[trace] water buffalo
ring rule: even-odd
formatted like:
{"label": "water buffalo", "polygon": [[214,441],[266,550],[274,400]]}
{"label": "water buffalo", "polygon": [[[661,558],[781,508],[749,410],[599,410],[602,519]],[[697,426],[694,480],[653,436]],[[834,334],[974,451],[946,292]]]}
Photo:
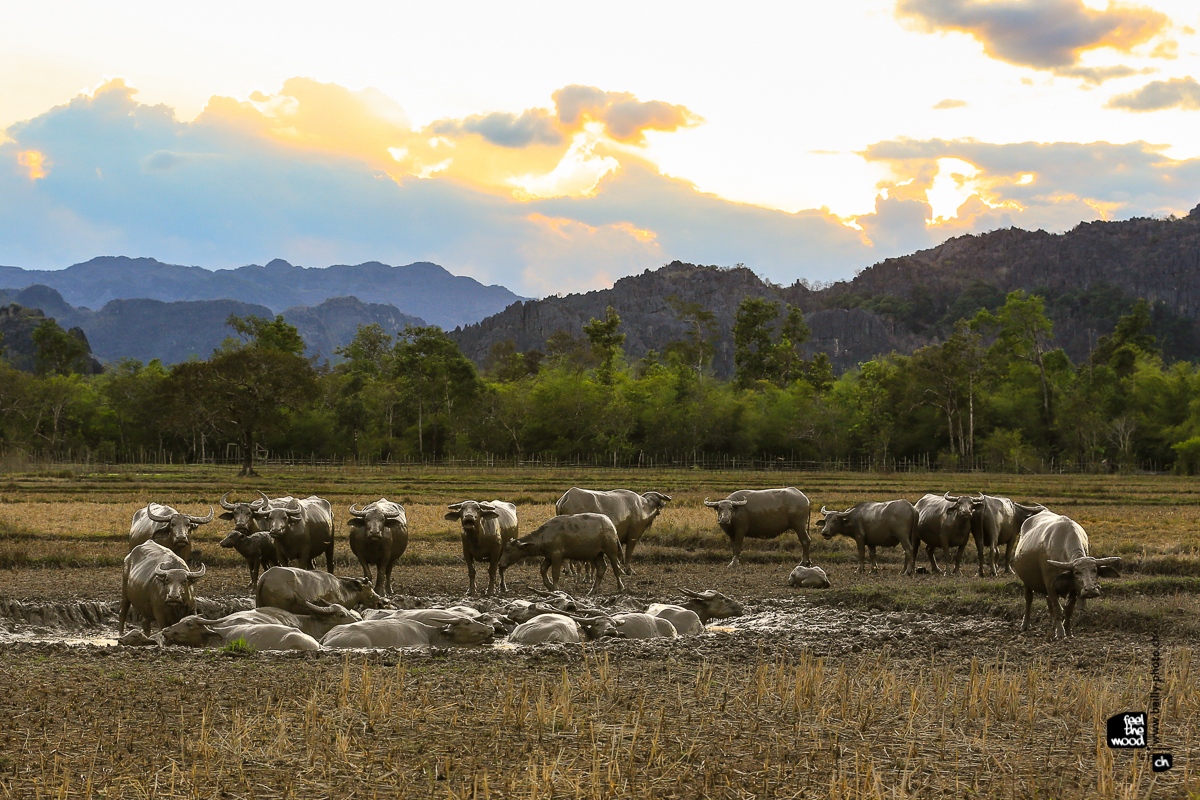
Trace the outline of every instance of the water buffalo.
{"label": "water buffalo", "polygon": [[259,491],[260,499],[248,503],[244,502],[233,503],[228,500],[230,492],[226,492],[220,499],[219,503],[224,510],[219,516],[220,519],[233,522],[234,529],[249,534],[261,530],[259,526],[260,518],[255,516],[255,512],[271,501],[264,493]]}
{"label": "water buffalo", "polygon": [[707,590],[703,592],[697,592],[686,589],[680,591],[688,598],[683,607],[695,612],[705,625],[712,619],[722,619],[741,615],[744,611],[743,604],[715,590]]}
{"label": "water buffalo", "polygon": [[290,567],[277,566],[266,570],[259,579],[256,590],[256,607],[270,606],[301,614],[311,610],[310,603],[327,604],[339,604],[351,609],[360,603],[368,608],[389,607],[389,603],[373,591],[370,580],[365,578],[339,577],[329,573]]}
{"label": "water buffalo", "polygon": [[668,638],[676,638],[679,634],[671,621],[664,617],[646,613],[632,612],[622,612],[611,615],[616,635],[622,638],[635,639]]}
{"label": "water buffalo", "polygon": [[[938,566],[934,552],[936,547],[941,546],[948,567],[950,559],[950,547],[957,547],[953,572],[958,573],[965,547],[972,534],[972,517],[980,503],[979,499],[967,496],[953,497],[948,492],[943,495],[925,494],[915,505],[918,514],[917,537],[914,541],[914,556],[921,542],[925,542],[928,559],[934,572],[945,575],[946,571]],[[983,541],[976,537],[976,544],[979,556],[979,576],[983,575]]]}
{"label": "water buffalo", "polygon": [[348,523],[350,547],[360,564],[367,579],[371,579],[370,566],[376,567],[375,592],[380,594],[386,583],[386,593],[392,593],[391,575],[395,564],[406,550],[409,538],[406,515],[403,506],[381,498],[361,509],[352,504],[349,510],[351,517]]}
{"label": "water buffalo", "polygon": [[129,608],[133,608],[142,619],[143,634],[149,636],[151,621],[164,628],[195,612],[196,605],[192,585],[203,576],[206,570],[202,564],[198,571],[190,571],[185,561],[169,549],[153,541],[146,541],[133,548],[124,560],[122,587],[118,621],[119,635],[123,635]]}
{"label": "water buffalo", "polygon": [[324,551],[326,559],[327,572],[333,573],[334,534],[331,507],[327,500],[314,496],[303,499],[286,496],[262,504],[254,513],[261,529],[268,531],[275,540],[280,559],[284,566],[290,566],[292,562],[298,563],[300,567],[312,570],[315,555]]}
{"label": "water buffalo", "polygon": [[233,548],[245,558],[250,571],[252,586],[257,584],[260,568],[267,569],[280,564],[278,553],[273,537],[266,531],[258,531],[251,533],[236,528],[222,539],[220,546],[224,548]]}
{"label": "water buffalo", "polygon": [[536,616],[518,625],[508,637],[510,642],[525,644],[564,643],[581,643],[588,637],[578,622],[567,615],[555,613],[545,613]]}
{"label": "water buffalo", "polygon": [[364,616],[337,603],[328,605],[311,603],[306,604],[310,614],[296,614],[276,607],[266,606],[232,613],[216,619],[208,619],[204,621],[215,623],[218,627],[225,626],[249,624],[278,624],[294,628],[318,640],[334,627],[361,621]]}
{"label": "water buffalo", "polygon": [[875,552],[878,547],[902,546],[905,558],[901,574],[915,573],[915,550],[917,543],[918,512],[911,502],[903,499],[884,502],[861,502],[846,511],[830,511],[823,507],[821,511],[824,517],[815,524],[827,541],[840,534],[851,538],[857,543],[859,560],[858,572],[862,575],[865,571],[866,550],[869,549],[872,573],[879,571]]}
{"label": "water buffalo", "polygon": [[477,595],[475,560],[488,562],[489,581],[487,595],[493,595],[499,570],[499,591],[508,592],[503,570],[499,569],[500,558],[505,542],[518,537],[518,519],[515,505],[498,500],[487,502],[466,501],[449,505],[445,520],[460,521],[462,530],[461,534],[464,559],[467,565],[469,578],[469,594]]}
{"label": "water buffalo", "polygon": [[704,624],[696,612],[678,605],[670,604],[654,603],[647,608],[645,613],[668,620],[674,627],[679,635],[694,635],[704,633],[705,629]]}
{"label": "water buffalo", "polygon": [[716,510],[718,525],[731,541],[733,558],[728,567],[740,566],[739,556],[745,539],[774,539],[788,530],[795,531],[803,550],[802,565],[811,565],[808,527],[810,518],[810,504],[808,498],[796,488],[790,488],[763,490],[737,490],[718,502],[705,499],[705,505]]}
{"label": "water buffalo", "polygon": [[151,502],[145,508],[139,509],[135,512],[132,520],[129,539],[131,549],[151,539],[168,548],[186,561],[190,560],[192,552],[190,536],[198,526],[211,522],[214,517],[214,509],[210,506],[208,515],[204,517],[195,516],[179,512],[169,506]]}
{"label": "water buffalo", "polygon": [[972,518],[972,533],[977,542],[982,541],[984,548],[991,552],[991,575],[997,575],[998,549],[1001,544],[1005,546],[1005,568],[1009,573],[1013,573],[1012,563],[1013,553],[1024,520],[1046,509],[1041,505],[1023,505],[1015,502],[1008,498],[980,494],[980,502],[976,508]]}
{"label": "water buffalo", "polygon": [[819,567],[796,566],[790,574],[788,581],[789,586],[800,588],[830,588],[831,584],[824,570]]}
{"label": "water buffalo", "polygon": [[641,495],[629,490],[595,491],[573,487],[563,494],[556,503],[556,515],[566,515],[588,513],[598,513],[607,516],[613,523],[618,535],[618,540],[623,547],[622,560],[626,574],[634,574],[631,568],[632,554],[639,540],[650,527],[659,513],[671,497],[652,490]]}
{"label": "water buffalo", "polygon": [[[620,562],[620,546],[614,525],[607,516],[597,513],[584,513],[572,515],[557,515],[526,536],[505,543],[499,564],[502,570],[524,558],[539,556],[543,558],[541,573],[545,586],[552,590],[557,588],[563,562],[567,559],[589,561],[595,569],[595,578],[589,594],[596,592],[605,573],[606,561],[612,566],[619,591],[625,591]],[[546,574],[552,568],[552,581]]]}
{"label": "water buffalo", "polygon": [[402,619],[419,622],[429,625],[445,624],[458,619],[475,619],[479,617],[479,612],[468,614],[459,609],[439,608],[425,608],[421,609],[389,610],[382,609],[365,612],[363,616],[364,620],[387,619]]}
{"label": "water buffalo", "polygon": [[[1024,585],[1025,609],[1022,631],[1030,630],[1033,598],[1035,593],[1046,595],[1051,621],[1050,640],[1058,640],[1071,635],[1072,619],[1077,600],[1097,597],[1100,593],[1098,577],[1119,577],[1120,557],[1094,558],[1089,556],[1089,540],[1083,528],[1073,520],[1046,510],[1029,517],[1022,526],[1012,562],[1015,572]],[[1061,595],[1069,598],[1064,612],[1058,603]]]}
{"label": "water buffalo", "polygon": [[476,646],[491,641],[495,632],[491,625],[465,618],[460,618],[439,626],[429,625],[410,619],[385,619],[367,620],[335,628],[320,641],[324,647],[338,649],[362,648],[422,647]]}
{"label": "water buffalo", "polygon": [[222,624],[223,620],[209,620],[193,614],[162,631],[164,644],[197,647],[221,647],[240,640],[256,650],[318,650],[321,646],[315,638],[291,626],[267,622],[246,622]]}

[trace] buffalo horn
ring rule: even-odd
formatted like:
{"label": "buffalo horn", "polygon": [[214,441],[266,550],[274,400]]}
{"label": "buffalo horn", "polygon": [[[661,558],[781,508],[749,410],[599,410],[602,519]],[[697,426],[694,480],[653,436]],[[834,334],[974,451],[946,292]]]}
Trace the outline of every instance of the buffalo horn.
{"label": "buffalo horn", "polygon": [[820,513],[824,515],[829,515],[827,514],[832,513],[823,505],[821,509]]}
{"label": "buffalo horn", "polygon": [[1071,571],[1074,567],[1072,562],[1057,561],[1049,559],[1045,562],[1050,566],[1063,571]]}
{"label": "buffalo horn", "polygon": [[716,507],[720,503],[711,501],[706,497],[703,504],[708,507]]}
{"label": "buffalo horn", "polygon": [[1097,566],[1111,566],[1115,567],[1120,565],[1122,560],[1120,557],[1107,557],[1095,559]]}
{"label": "buffalo horn", "polygon": [[955,497],[951,497],[948,491],[943,494],[943,499],[950,502],[953,502],[960,498]]}
{"label": "buffalo horn", "polygon": [[257,506],[262,507],[268,507],[270,502],[269,498],[260,489],[258,492],[260,495],[260,500],[253,501],[250,505],[253,507]]}
{"label": "buffalo horn", "polygon": [[353,516],[361,518],[366,516],[366,510],[358,508],[357,504],[352,504],[348,512]]}
{"label": "buffalo horn", "polygon": [[447,505],[448,509],[455,511],[460,510],[464,506],[467,501]]}
{"label": "buffalo horn", "polygon": [[738,507],[746,505],[748,503],[748,499],[743,499],[741,500],[734,500],[730,501],[733,506],[738,506]]}
{"label": "buffalo horn", "polygon": [[231,511],[235,510],[235,505],[227,501],[227,497],[233,490],[228,491],[220,498],[219,503],[224,510]]}
{"label": "buffalo horn", "polygon": [[333,612],[334,610],[331,605],[321,605],[306,599],[303,604],[315,614],[325,615]]}
{"label": "buffalo horn", "polygon": [[151,509],[151,504],[148,502],[146,509],[148,518],[155,522],[170,522],[171,518],[171,515],[163,516],[157,516]]}
{"label": "buffalo horn", "polygon": [[388,510],[384,511],[384,517],[387,519],[398,519],[402,510],[398,505],[393,504],[392,510]]}
{"label": "buffalo horn", "polygon": [[167,574],[169,570],[165,562],[159,562],[156,566],[155,571],[155,575],[163,574]]}
{"label": "buffalo horn", "polygon": [[210,505],[210,509],[208,515],[205,517],[200,517],[191,515],[187,515],[189,521],[195,524],[205,524],[210,522],[214,519],[215,509]]}
{"label": "buffalo horn", "polygon": [[188,571],[188,580],[193,581],[198,580],[206,574],[206,566],[202,563],[198,571]]}

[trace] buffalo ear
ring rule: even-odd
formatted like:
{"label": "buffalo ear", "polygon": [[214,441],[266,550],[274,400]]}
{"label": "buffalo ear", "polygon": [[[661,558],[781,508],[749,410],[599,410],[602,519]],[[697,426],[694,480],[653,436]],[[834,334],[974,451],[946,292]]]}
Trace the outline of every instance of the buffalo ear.
{"label": "buffalo ear", "polygon": [[365,528],[365,523],[362,519],[355,517],[347,522],[348,526],[355,528]]}
{"label": "buffalo ear", "polygon": [[444,519],[450,521],[458,521],[461,517],[461,511],[450,511],[444,515]]}
{"label": "buffalo ear", "polygon": [[234,516],[233,512],[225,512],[217,516],[219,519],[226,520],[233,520]]}

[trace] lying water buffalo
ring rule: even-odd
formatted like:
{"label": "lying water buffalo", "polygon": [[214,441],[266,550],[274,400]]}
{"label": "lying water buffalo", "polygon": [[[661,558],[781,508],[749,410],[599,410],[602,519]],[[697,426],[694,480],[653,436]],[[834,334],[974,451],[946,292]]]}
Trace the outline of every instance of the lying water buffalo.
{"label": "lying water buffalo", "polygon": [[261,608],[269,606],[300,614],[311,610],[310,603],[327,604],[339,604],[351,609],[360,604],[370,608],[390,607],[389,603],[373,591],[370,580],[365,578],[339,577],[326,572],[278,566],[266,570],[259,579],[256,589],[256,606]]}
{"label": "lying water buffalo", "polygon": [[460,521],[462,530],[461,535],[464,559],[467,565],[469,580],[469,594],[477,595],[475,560],[488,562],[489,581],[487,595],[494,595],[497,575],[499,571],[499,587],[502,592],[508,592],[503,570],[498,567],[505,542],[518,537],[518,519],[515,505],[498,500],[488,502],[466,501],[449,505],[445,520]]}
{"label": "lying water buffalo", "polygon": [[715,590],[707,590],[703,592],[697,592],[686,589],[681,589],[682,593],[689,598],[682,606],[696,613],[705,625],[712,619],[722,619],[741,615],[744,611],[743,604]]}
{"label": "lying water buffalo", "polygon": [[210,506],[208,516],[202,517],[182,513],[169,506],[153,502],[135,512],[132,520],[129,539],[131,549],[151,539],[166,547],[186,561],[190,560],[192,552],[191,535],[198,526],[211,522],[214,517],[214,509]]}
{"label": "lying water buffalo", "polygon": [[542,613],[518,625],[508,637],[509,641],[522,644],[567,643],[581,643],[588,637],[577,621],[566,615],[555,613]]}
{"label": "lying water buffalo", "polygon": [[676,638],[678,633],[674,625],[667,618],[646,613],[630,612],[623,612],[611,615],[615,629],[615,635],[624,638],[633,639]]}
{"label": "lying water buffalo", "polygon": [[639,540],[651,526],[659,513],[671,497],[653,490],[640,495],[630,490],[622,489],[603,491],[590,490],[573,487],[563,494],[556,503],[556,515],[567,515],[589,513],[597,513],[605,515],[612,521],[623,549],[622,560],[626,574],[633,574],[631,567],[632,554]]}
{"label": "lying water buffalo", "polygon": [[164,644],[197,647],[221,647],[240,640],[256,650],[319,650],[321,645],[315,638],[291,626],[268,622],[246,622],[222,624],[222,620],[208,620],[194,614],[162,630]]}
{"label": "lying water buffalo", "polygon": [[429,625],[410,619],[384,619],[368,620],[336,628],[324,637],[320,643],[325,647],[338,649],[359,648],[427,647],[476,646],[490,641],[495,634],[493,626],[470,619],[460,618],[439,626]]}
{"label": "lying water buffalo", "polygon": [[679,635],[697,635],[705,632],[704,623],[696,612],[678,605],[656,603],[651,605],[645,610],[647,614],[665,619],[671,623]]}
{"label": "lying water buffalo", "polygon": [[1041,505],[1024,505],[1017,503],[1006,497],[989,496],[981,494],[972,518],[972,535],[991,553],[991,575],[997,575],[998,549],[1001,545],[1005,546],[1004,569],[1013,574],[1012,560],[1014,551],[1024,520],[1046,509]]}
{"label": "lying water buffalo", "polygon": [[314,496],[302,499],[286,496],[263,504],[254,513],[261,529],[269,532],[275,540],[281,562],[288,567],[295,561],[300,567],[312,570],[315,555],[324,551],[328,573],[333,571],[334,534],[331,507],[327,500]]}
{"label": "lying water buffalo", "polygon": [[802,565],[810,565],[810,537],[808,531],[810,516],[810,504],[808,498],[797,489],[789,487],[769,490],[737,490],[718,502],[705,499],[705,505],[716,510],[718,525],[731,541],[733,558],[728,567],[737,567],[740,563],[739,557],[745,539],[774,539],[788,530],[794,530],[803,549]]}
{"label": "lying water buffalo", "polygon": [[361,509],[352,504],[349,510],[351,517],[348,523],[350,547],[360,564],[367,579],[371,579],[370,566],[376,567],[375,593],[382,592],[386,583],[386,592],[392,594],[391,574],[395,564],[406,550],[409,540],[409,534],[406,516],[403,507],[383,497]]}
{"label": "lying water buffalo", "polygon": [[[612,566],[619,591],[625,591],[620,562],[620,547],[615,528],[607,516],[596,513],[555,516],[525,537],[511,540],[504,546],[499,565],[503,569],[527,557],[542,557],[541,575],[545,586],[554,591],[557,587],[563,562],[567,559],[590,562],[595,570],[595,578],[589,594],[596,592],[605,573],[606,561]],[[546,574],[552,567],[552,580]]]}
{"label": "lying water buffalo", "polygon": [[[1031,629],[1031,613],[1034,593],[1046,595],[1051,621],[1050,640],[1059,640],[1071,635],[1072,617],[1078,599],[1099,597],[1098,577],[1119,577],[1120,557],[1094,558],[1089,556],[1089,540],[1083,528],[1072,519],[1045,510],[1028,518],[1022,526],[1013,559],[1014,570],[1024,585],[1025,609],[1022,631]],[[1059,599],[1063,596],[1069,597],[1065,610],[1060,608]]]}
{"label": "lying water buffalo", "polygon": [[220,541],[220,547],[234,549],[245,558],[250,571],[252,586],[256,585],[261,569],[267,569],[280,564],[278,553],[273,537],[266,531],[258,531],[249,534],[236,528]]}
{"label": "lying water buffalo", "polygon": [[249,624],[277,624],[294,628],[318,640],[335,627],[363,620],[363,616],[358,613],[339,604],[324,605],[310,602],[307,606],[311,614],[296,614],[276,607],[268,606],[231,613],[220,618],[204,621],[213,623],[218,627]]}
{"label": "lying water buffalo", "polygon": [[905,559],[901,574],[915,573],[915,550],[917,539],[918,512],[911,502],[902,499],[885,502],[862,501],[846,511],[830,511],[823,507],[821,511],[824,517],[815,524],[827,541],[840,534],[852,538],[858,546],[859,574],[865,573],[866,549],[870,550],[871,572],[878,572],[876,553],[878,547],[902,546]]}
{"label": "lying water buffalo", "polygon": [[196,605],[192,585],[203,576],[206,570],[202,564],[196,572],[191,571],[181,557],[154,541],[147,541],[135,547],[124,559],[121,599],[119,607],[118,633],[123,636],[128,612],[131,607],[138,613],[142,620],[143,633],[148,636],[152,621],[163,629],[194,613]]}
{"label": "lying water buffalo", "polygon": [[[941,546],[948,567],[950,559],[950,548],[957,548],[953,572],[958,573],[965,547],[972,534],[972,517],[980,503],[979,499],[964,495],[955,497],[947,492],[943,495],[925,494],[915,505],[918,515],[917,538],[914,542],[914,555],[921,542],[925,543],[928,558],[933,572],[945,575],[947,571],[937,565],[934,551],[936,547]],[[983,539],[976,538],[976,544],[979,556],[979,575],[983,575]]]}
{"label": "lying water buffalo", "polygon": [[824,570],[819,567],[796,566],[790,574],[788,581],[789,586],[800,588],[830,588],[831,584]]}

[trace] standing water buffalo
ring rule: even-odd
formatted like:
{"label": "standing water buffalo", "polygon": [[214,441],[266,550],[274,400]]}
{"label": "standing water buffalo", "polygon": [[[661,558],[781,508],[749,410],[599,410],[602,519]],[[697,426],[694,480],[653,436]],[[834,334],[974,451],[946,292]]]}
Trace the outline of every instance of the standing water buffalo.
{"label": "standing water buffalo", "polygon": [[1046,509],[1041,505],[1024,505],[1016,503],[1009,498],[990,496],[979,494],[980,502],[972,516],[972,533],[978,543],[982,541],[984,548],[991,552],[991,575],[997,575],[998,548],[1001,544],[1005,546],[1005,568],[1009,573],[1013,573],[1012,562],[1014,550],[1020,531],[1025,520]]}
{"label": "standing water buffalo", "polygon": [[468,570],[470,595],[477,595],[475,560],[487,561],[489,576],[488,595],[493,595],[499,570],[499,587],[502,592],[508,592],[503,570],[499,568],[501,553],[506,542],[518,536],[518,523],[515,505],[498,500],[487,502],[466,501],[449,505],[449,512],[444,516],[447,521],[461,521],[463,554]]}
{"label": "standing water buffalo", "polygon": [[302,568],[313,570],[314,555],[324,551],[326,559],[327,572],[333,573],[333,561],[334,539],[331,506],[327,500],[314,496],[302,499],[286,496],[262,504],[253,514],[258,518],[260,528],[269,532],[275,540],[280,560],[287,567],[294,561]]}
{"label": "standing water buffalo", "polygon": [[270,606],[303,615],[311,610],[310,603],[339,604],[351,609],[360,603],[368,608],[390,607],[389,603],[374,592],[368,578],[343,578],[324,572],[279,566],[266,570],[260,578],[256,590],[256,607]]}
{"label": "standing water buffalo", "polygon": [[907,574],[915,571],[915,551],[917,536],[918,513],[913,504],[903,499],[884,502],[861,502],[846,511],[832,511],[822,508],[823,518],[815,524],[825,539],[829,540],[838,535],[847,535],[857,543],[859,560],[858,573],[865,573],[865,551],[869,548],[872,573],[877,572],[876,547],[892,547],[898,545],[902,547],[905,559],[901,574]]}
{"label": "standing water buffalo", "polygon": [[222,539],[220,546],[224,548],[233,548],[246,559],[251,575],[251,586],[256,585],[261,568],[267,569],[280,564],[275,542],[269,533],[262,531],[248,533],[236,528]]}
{"label": "standing water buffalo", "polygon": [[596,491],[572,487],[556,503],[556,515],[566,515],[588,513],[597,513],[605,515],[613,522],[620,544],[624,547],[622,561],[626,574],[632,574],[631,564],[633,552],[639,540],[650,527],[665,504],[671,501],[670,496],[653,491],[641,495],[629,490]]}
{"label": "standing water buffalo", "polygon": [[234,528],[248,534],[261,530],[259,526],[259,520],[254,513],[270,503],[266,495],[259,490],[260,499],[248,503],[244,502],[232,503],[227,499],[231,492],[227,492],[221,497],[219,502],[224,511],[219,517],[220,519],[233,522]]}
{"label": "standing water buffalo", "polygon": [[349,541],[351,549],[361,565],[365,578],[371,579],[370,566],[376,567],[375,593],[382,592],[386,583],[386,593],[392,593],[391,575],[395,564],[407,548],[409,535],[405,511],[399,504],[381,498],[361,509],[352,504],[349,510],[352,517],[349,521]]}
{"label": "standing water buffalo", "polygon": [[186,561],[190,559],[192,551],[190,536],[198,526],[213,521],[214,511],[211,505],[207,517],[195,516],[179,512],[169,506],[151,502],[145,508],[139,509],[135,512],[132,520],[129,541],[131,550],[146,541],[153,540],[166,547]]}
{"label": "standing water buffalo", "polygon": [[[950,559],[950,547],[957,547],[953,572],[958,573],[965,547],[972,533],[972,517],[980,503],[979,499],[966,496],[952,497],[948,492],[943,495],[926,494],[914,505],[918,514],[917,536],[914,540],[914,556],[921,542],[925,542],[928,559],[934,572],[945,575],[946,571],[938,566],[934,552],[935,547],[941,546],[948,568]],[[983,575],[983,541],[976,537],[976,544],[979,556],[979,576]]]}
{"label": "standing water buffalo", "polygon": [[796,488],[788,488],[763,490],[737,490],[721,501],[704,501],[706,506],[716,509],[718,525],[731,541],[733,558],[728,567],[740,566],[739,558],[745,539],[774,539],[788,530],[795,531],[803,550],[802,565],[811,566],[810,549],[811,541],[808,531],[810,516],[810,504],[808,498]]}
{"label": "standing water buffalo", "polygon": [[124,560],[122,587],[118,624],[119,635],[123,635],[129,608],[133,608],[142,619],[143,634],[149,635],[152,621],[164,629],[196,611],[192,585],[204,575],[206,570],[203,565],[195,572],[190,571],[185,561],[169,549],[153,541],[147,541],[133,548]]}
{"label": "standing water buffalo", "polygon": [[[1031,613],[1034,593],[1046,595],[1051,621],[1050,640],[1058,640],[1071,635],[1072,618],[1078,598],[1099,597],[1098,577],[1119,577],[1120,557],[1095,558],[1089,557],[1089,540],[1083,528],[1071,518],[1043,511],[1028,518],[1022,526],[1013,559],[1014,570],[1024,585],[1025,609],[1022,631],[1031,629]],[[1069,597],[1065,611],[1058,606],[1060,595]]]}
{"label": "standing water buffalo", "polygon": [[[620,562],[620,547],[614,525],[607,516],[595,512],[571,515],[557,515],[526,536],[506,542],[499,563],[500,569],[505,569],[523,558],[540,556],[544,559],[541,568],[542,581],[548,589],[556,590],[564,560],[588,561],[595,569],[595,578],[589,594],[594,593],[599,586],[605,572],[605,560],[611,565],[620,591],[625,591]],[[552,580],[546,574],[553,567]]]}

